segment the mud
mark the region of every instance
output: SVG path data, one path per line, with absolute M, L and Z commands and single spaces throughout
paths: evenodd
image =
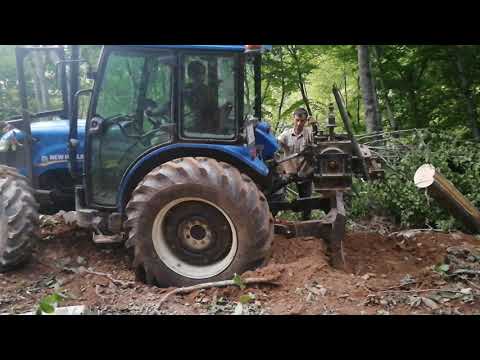
M 41 240 L 37 246 L 30 262 L 22 270 L 0 275 L 0 314 L 18 314 L 36 310 L 41 299 L 55 291 L 61 291 L 69 297 L 61 305 L 86 305 L 93 311 L 100 314 L 262 314 L 328 315 L 335 314 L 480 314 L 480 257 L 476 257 L 480 248 L 480 241 L 473 236 L 459 233 L 417 232 L 386 234 L 365 231 L 348 233 L 344 245 L 347 271 L 333 269 L 329 264 L 324 242 L 320 239 L 293 239 L 277 236 L 274 241 L 272 257 L 267 267 L 243 274 L 243 278 L 275 275 L 279 278 L 271 285 L 253 285 L 242 290 L 236 286 L 198 291 L 185 295 L 173 296 L 159 309 L 158 302 L 169 289 L 160 289 L 135 282 L 129 253 L 121 247 L 100 248 L 92 243 L 89 233 L 68 226 L 58 217 L 44 217 Z M 239 306 L 241 295 L 250 294 L 250 302 Z

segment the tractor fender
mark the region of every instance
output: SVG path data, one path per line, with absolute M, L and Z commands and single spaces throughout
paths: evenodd
M 234 145 L 194 144 L 177 143 L 177 144 L 170 145 L 155 149 L 140 158 L 129 167 L 122 179 L 117 200 L 117 207 L 122 214 L 129 199 L 134 189 L 147 174 L 157 167 L 167 162 L 177 159 L 187 157 L 206 157 L 215 159 L 219 161 L 225 162 L 237 168 L 241 172 L 249 176 L 257 185 L 261 189 L 269 186 L 269 170 L 265 163 L 259 158 L 252 158 L 248 148 L 246 146 Z

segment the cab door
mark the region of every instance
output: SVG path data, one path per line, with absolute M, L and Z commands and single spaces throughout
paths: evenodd
M 86 179 L 87 205 L 94 208 L 116 208 L 118 188 L 127 169 L 139 158 L 153 148 L 166 145 L 172 142 L 175 134 L 174 103 L 174 87 L 175 57 L 171 52 L 138 50 L 129 48 L 115 47 L 105 49 L 101 62 L 98 79 L 95 88 L 87 126 Z

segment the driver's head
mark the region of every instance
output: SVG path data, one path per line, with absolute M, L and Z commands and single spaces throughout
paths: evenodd
M 301 108 L 298 108 L 294 113 L 294 126 L 295 132 L 296 134 L 300 134 L 304 129 L 308 121 L 308 113 L 305 109 Z
M 203 83 L 205 79 L 206 71 L 206 69 L 204 65 L 199 61 L 194 61 L 189 64 L 188 69 L 188 74 L 190 78 L 195 83 Z
M 13 129 L 14 127 L 5 121 L 0 121 L 0 133 L 5 133 Z

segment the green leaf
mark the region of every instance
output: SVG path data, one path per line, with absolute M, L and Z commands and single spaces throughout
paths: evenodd
M 57 292 L 52 295 L 52 300 L 56 303 L 58 303 L 68 298 L 67 297 L 67 296 L 59 292 Z
M 254 299 L 254 298 L 251 294 L 248 294 L 240 296 L 239 301 L 240 303 L 244 305 L 249 303 L 253 301 Z
M 442 265 L 437 265 L 435 269 L 435 271 L 443 273 L 445 273 L 449 271 L 450 267 L 448 264 L 440 264 Z
M 45 299 L 40 303 L 39 308 L 42 312 L 47 314 L 51 314 L 55 312 L 55 306 L 51 303 L 47 301 L 45 301 Z
M 244 290 L 246 287 L 241 277 L 236 274 L 235 273 L 233 280 L 234 284 L 238 286 L 242 290 Z
M 65 295 L 59 292 L 56 292 L 52 294 L 47 296 L 46 296 L 41 300 L 36 313 L 38 315 L 42 315 L 42 313 L 49 314 L 50 314 L 54 313 L 57 306 L 60 302 L 67 298 Z

